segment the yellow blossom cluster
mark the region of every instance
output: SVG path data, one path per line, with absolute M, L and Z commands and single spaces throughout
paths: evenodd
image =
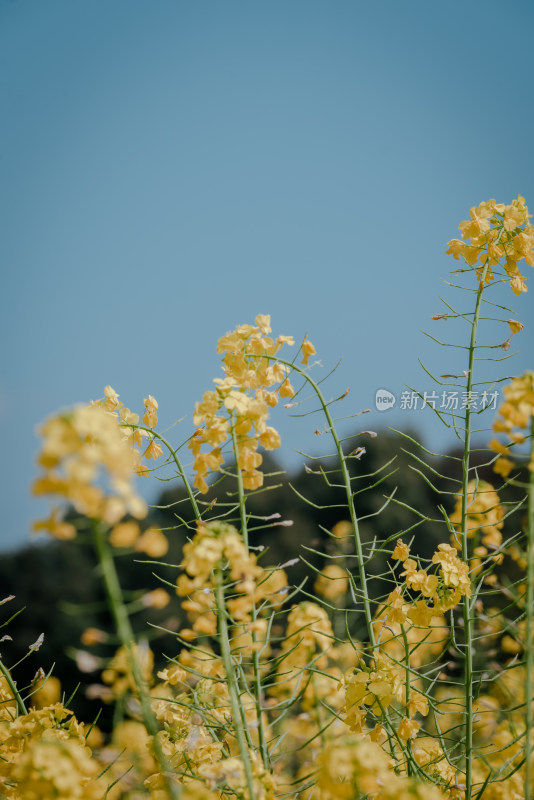
M 497 550 L 502 545 L 502 534 L 504 511 L 497 493 L 491 483 L 481 481 L 470 481 L 468 485 L 467 502 L 467 513 L 465 534 L 468 539 L 473 539 L 475 544 L 471 561 L 471 569 L 475 574 L 481 569 L 482 559 L 487 556 L 488 552 Z M 455 507 L 449 519 L 459 533 L 451 535 L 451 543 L 457 550 L 461 550 L 462 522 L 462 491 L 456 495 Z M 501 563 L 503 559 L 503 553 L 497 553 L 491 557 L 495 563 Z
M 520 195 L 508 205 L 490 200 L 470 209 L 470 219 L 459 224 L 462 239 L 449 240 L 447 253 L 452 255 L 457 260 L 462 257 L 469 266 L 477 268 L 477 278 L 487 283 L 495 279 L 491 268 L 497 265 L 504 259 L 504 269 L 510 280 L 510 286 L 516 295 L 527 291 L 524 277 L 519 270 L 518 264 L 523 258 L 529 266 L 534 266 L 534 227 L 529 223 L 530 217 L 524 198 Z
M 321 800 L 352 800 L 357 797 L 369 797 L 375 800 L 444 800 L 445 795 L 435 786 L 419 779 L 399 775 L 395 773 L 393 761 L 377 743 L 352 735 L 328 744 L 320 757 L 318 783 Z
M 317 651 L 321 654 L 317 660 L 317 664 L 320 668 L 326 661 L 326 654 L 334 639 L 330 622 L 326 611 L 315 603 L 304 601 L 291 609 L 288 614 L 286 634 L 282 646 L 282 652 L 288 654 L 293 664 L 304 665 L 309 663 L 311 658 Z M 287 667 L 287 658 L 285 662 Z
M 0 679 L 0 726 L 3 721 L 13 719 L 16 715 L 16 703 L 13 697 L 13 694 L 5 677 L 1 674 Z
M 483 794 L 484 800 L 507 800 L 513 798 L 524 799 L 524 768 L 521 770 L 524 754 L 523 738 L 525 729 L 525 693 L 526 679 L 524 666 L 516 664 L 506 667 L 492 685 L 490 693 L 479 695 L 473 705 L 474 719 L 473 730 L 477 756 L 474 763 L 473 776 L 473 788 L 475 793 L 484 787 Z M 430 726 L 435 736 L 418 737 L 413 743 L 412 750 L 414 757 L 432 779 L 455 785 L 463 783 L 461 778 L 445 758 L 437 736 L 436 725 Z M 434 699 L 441 741 L 458 738 L 464 713 L 464 692 L 462 686 L 442 685 L 435 693 Z M 497 773 L 503 776 L 495 784 L 487 780 Z
M 110 543 L 113 547 L 122 548 L 132 548 L 138 552 L 142 552 L 153 558 L 160 558 L 168 552 L 168 541 L 164 533 L 157 527 L 151 526 L 142 532 L 140 527 L 134 520 L 127 520 L 118 522 L 111 530 L 109 536 Z
M 410 549 L 401 539 L 397 543 L 391 557 L 402 561 L 403 571 L 400 576 L 405 578 L 405 586 L 413 592 L 419 592 L 422 596 L 414 604 L 405 605 L 402 586 L 396 587 L 386 602 L 388 609 L 387 617 L 393 622 L 403 622 L 407 617 L 414 625 L 428 627 L 433 617 L 453 608 L 465 596 L 471 597 L 471 584 L 468 565 L 458 558 L 456 549 L 449 544 L 441 543 L 432 558 L 432 563 L 438 566 L 437 572 L 431 573 L 424 569 L 419 569 L 417 561 L 409 557 Z
M 204 779 L 209 788 L 230 793 L 236 796 L 249 798 L 244 764 L 241 758 L 236 756 L 227 758 L 214 762 L 206 762 L 199 767 L 198 772 L 200 777 Z M 274 796 L 274 780 L 272 774 L 264 768 L 257 754 L 251 752 L 250 756 L 253 767 L 253 784 L 254 796 L 249 800 L 271 800 Z
M 358 667 L 348 672 L 344 677 L 346 722 L 355 733 L 363 733 L 369 711 L 372 710 L 376 716 L 381 716 L 394 701 L 402 702 L 404 690 L 404 672 L 395 662 L 379 651 L 376 651 L 368 666 L 363 663 Z
M 472 539 L 479 532 L 484 546 L 490 549 L 495 549 L 501 546 L 504 511 L 500 503 L 499 496 L 492 485 L 485 481 L 470 481 L 468 485 L 467 502 L 467 513 L 465 535 Z M 450 520 L 457 530 L 462 533 L 462 492 L 456 495 L 456 502 L 454 510 L 450 516 Z M 457 537 L 453 535 L 451 543 L 460 551 L 461 545 Z
M 196 404 L 193 420 L 197 428 L 189 443 L 194 457 L 195 485 L 203 494 L 208 491 L 207 477 L 210 472 L 216 472 L 225 461 L 221 450 L 224 443 L 235 438 L 235 453 L 245 489 L 253 490 L 263 486 L 263 474 L 259 469 L 263 459 L 257 448 L 272 450 L 280 447 L 280 436 L 275 429 L 267 425 L 269 410 L 277 404 L 280 398 L 291 398 L 295 393 L 288 377 L 290 368 L 276 360 L 276 355 L 285 344 L 294 345 L 293 337 L 281 335 L 274 340 L 271 336 L 270 315 L 257 315 L 255 325 L 245 324 L 219 338 L 216 352 L 223 354 L 222 363 L 224 378 L 214 380 L 215 389 L 205 392 L 201 401 Z M 307 339 L 302 346 L 302 363 L 307 364 L 315 349 Z M 205 444 L 211 449 L 207 452 L 201 451 Z
M 40 429 L 43 440 L 38 462 L 44 473 L 34 482 L 33 491 L 35 495 L 55 495 L 69 503 L 81 514 L 102 520 L 111 525 L 115 524 L 127 513 L 137 518 L 143 518 L 147 512 L 146 502 L 133 489 L 133 478 L 136 461 L 136 454 L 126 439 L 114 414 L 102 405 L 81 406 L 50 419 Z M 34 524 L 35 530 L 45 529 L 57 538 L 66 539 L 74 538 L 76 531 L 72 524 L 59 520 L 59 510 L 55 508 L 49 519 Z M 101 485 L 104 478 L 108 479 L 108 491 Z
M 342 541 L 353 537 L 353 527 L 351 522 L 347 520 L 341 520 L 336 523 L 332 528 L 330 532 L 332 536 L 335 539 Z
M 8 800 L 64 800 L 132 800 L 141 796 L 157 800 L 169 800 L 168 786 L 154 753 L 154 742 L 143 723 L 136 718 L 118 718 L 104 746 L 104 737 L 96 726 L 87 732 L 68 709 L 57 703 L 17 716 L 14 712 L 0 717 L 0 795 Z M 212 794 L 210 787 L 222 789 L 215 777 L 225 773 L 225 765 L 215 767 L 217 763 L 234 758 L 226 766 L 230 774 L 237 753 L 225 754 L 223 741 L 214 741 L 212 731 L 216 728 L 224 738 L 227 725 L 228 694 L 220 661 L 213 653 L 200 657 L 184 651 L 179 659 L 186 669 L 177 665 L 159 675 L 164 681 L 153 687 L 151 704 L 160 727 L 158 740 L 174 772 L 173 780 L 179 779 L 178 792 L 186 800 L 220 800 L 219 790 Z M 113 698 L 135 711 L 137 705 L 130 702 L 138 691 L 129 669 L 125 650 L 120 648 L 101 678 L 113 684 Z M 136 659 L 141 659 L 145 683 L 152 684 L 153 655 L 145 647 L 144 656 L 136 649 Z M 261 790 L 262 786 L 269 786 L 272 779 L 257 763 L 258 797 L 268 797 Z M 194 778 L 187 775 L 194 766 L 196 773 Z M 207 715 L 205 719 L 198 713 L 204 709 Z M 235 749 L 235 742 L 229 741 L 231 748 Z
M 114 726 L 109 746 L 103 755 L 105 760 L 110 762 L 108 767 L 114 779 L 121 779 L 134 763 L 138 772 L 143 775 L 150 775 L 157 771 L 157 764 L 151 751 L 151 740 L 143 723 L 134 719 L 124 719 L 117 722 Z M 122 788 L 126 788 L 129 782 L 123 780 Z
M 510 453 L 510 444 L 520 445 L 526 441 L 534 416 L 534 371 L 527 371 L 521 376 L 513 379 L 504 389 L 505 401 L 500 404 L 497 417 L 493 423 L 493 432 L 504 434 L 509 438 L 509 445 L 503 445 L 495 436 L 488 446 L 499 455 L 494 465 L 494 471 L 506 479 L 515 464 L 507 457 Z M 534 448 L 531 447 L 531 454 L 528 466 L 530 471 L 534 471 Z
M 166 743 L 166 748 L 173 747 L 177 751 L 171 757 L 182 764 L 184 753 L 197 764 L 222 757 L 222 744 L 211 736 L 207 724 L 223 728 L 225 723 L 230 705 L 227 683 L 224 679 L 224 670 L 221 659 L 207 646 L 193 650 L 183 649 L 177 659 L 165 669 L 157 673 L 163 683 L 154 688 L 153 693 L 154 698 L 153 705 L 157 719 L 164 726 L 165 734 L 162 738 Z
M 0 722 L 1 741 L 0 746 L 0 795 L 7 800 L 93 800 L 100 800 L 105 794 L 108 782 L 101 777 L 101 767 L 93 757 L 84 735 L 84 725 L 78 722 L 72 712 L 58 703 L 41 709 L 34 709 L 27 713 L 14 718 L 3 718 Z
M 186 599 L 181 603 L 192 621 L 192 629 L 180 631 L 183 638 L 193 638 L 199 634 L 215 636 L 217 632 L 215 590 L 220 577 L 216 568 L 227 573 L 232 586 L 227 602 L 228 609 L 234 621 L 248 628 L 261 621 L 251 619 L 252 609 L 259 608 L 265 610 L 269 607 L 277 607 L 283 601 L 287 585 L 287 579 L 282 569 L 265 569 L 258 565 L 255 554 L 250 553 L 238 531 L 233 525 L 219 521 L 199 523 L 194 538 L 183 546 L 182 573 L 177 579 L 177 595 Z
M 338 601 L 345 596 L 348 588 L 349 581 L 349 577 L 346 569 L 336 564 L 327 564 L 317 576 L 314 586 L 315 591 L 327 600 Z
M 441 654 L 448 641 L 449 631 L 442 613 L 426 606 L 425 602 L 420 600 L 411 606 L 402 596 L 402 587 L 396 587 L 383 604 L 379 606 L 373 620 L 373 628 L 376 642 L 381 652 L 394 659 L 406 663 L 408 659 L 411 667 L 417 668 L 432 661 Z M 406 654 L 406 643 L 409 648 Z
M 103 682 L 111 687 L 113 698 L 119 698 L 128 693 L 137 693 L 138 689 L 131 667 L 131 660 L 126 649 L 123 645 L 117 651 L 102 675 Z M 147 644 L 136 644 L 132 646 L 134 662 L 138 664 L 144 681 L 147 685 L 152 681 L 154 662 L 153 654 Z
M 61 685 L 59 680 L 55 675 L 50 675 L 43 678 L 39 678 L 34 685 L 32 692 L 32 704 L 37 708 L 44 708 L 59 703 L 61 699 Z
M 458 800 L 464 796 L 462 780 L 463 776 L 450 763 L 445 754 L 438 738 L 427 736 L 421 736 L 412 741 L 411 747 L 414 759 L 428 777 L 442 786 L 445 796 L 453 800 Z
M 305 687 L 308 677 L 307 667 L 312 664 L 317 669 L 322 669 L 328 664 L 328 650 L 334 647 L 334 637 L 330 620 L 326 611 L 315 603 L 305 601 L 291 608 L 287 616 L 287 627 L 285 637 L 283 641 L 274 684 L 270 690 L 272 695 L 278 697 L 289 697 Z
M 125 438 L 129 441 L 136 455 L 135 473 L 146 478 L 149 473 L 148 467 L 143 462 L 143 457 L 147 460 L 156 460 L 162 455 L 163 451 L 153 432 L 142 428 L 139 423 L 139 414 L 133 412 L 119 400 L 119 395 L 111 386 L 107 385 L 104 390 L 104 398 L 92 404 L 101 405 L 115 415 Z M 154 430 L 158 422 L 158 401 L 150 394 L 144 401 L 144 413 L 142 417 L 142 425 Z M 135 449 L 135 445 L 140 447 L 139 451 Z M 148 439 L 148 444 L 145 443 L 144 439 Z
M 184 649 L 171 665 L 157 674 L 162 682 L 154 687 L 152 704 L 156 718 L 161 727 L 158 737 L 160 745 L 175 775 L 179 775 L 181 787 L 187 797 L 200 799 L 213 796 L 209 793 L 214 790 L 216 798 L 238 796 L 249 798 L 245 768 L 238 742 L 228 721 L 231 710 L 227 681 L 221 659 L 208 647 L 191 650 Z M 254 749 L 248 749 L 247 754 L 252 766 L 254 797 L 267 799 L 274 797 L 274 775 L 264 767 Z M 157 774 L 149 775 L 149 764 L 142 771 L 148 776 L 144 782 L 154 798 L 160 796 L 152 793 L 157 788 L 162 789 L 161 800 L 168 800 Z M 239 699 L 252 732 L 255 719 L 255 705 L 250 696 L 243 694 Z M 131 751 L 131 744 L 123 740 L 123 744 Z M 250 736 L 257 745 L 257 734 Z
M 148 511 L 145 501 L 136 493 L 133 483 L 136 474 L 145 474 L 147 470 L 141 459 L 158 458 L 162 453 L 161 445 L 146 431 L 138 428 L 139 415 L 133 413 L 119 401 L 119 396 L 111 386 L 105 386 L 104 398 L 87 406 L 81 406 L 50 419 L 39 429 L 44 441 L 37 461 L 45 472 L 33 484 L 34 495 L 55 495 L 72 505 L 76 512 L 111 525 L 110 542 L 114 547 L 131 547 L 154 558 L 161 558 L 168 551 L 168 542 L 162 531 L 152 526 L 142 532 L 138 522 L 123 519 L 128 514 L 138 519 L 144 518 Z M 61 518 L 61 508 L 55 507 L 48 519 L 37 521 L 33 527 L 35 531 L 45 530 L 57 538 L 70 540 L 76 536 L 76 526 Z M 157 423 L 157 401 L 150 395 L 144 401 L 143 424 L 153 428 Z M 146 436 L 150 440 L 143 453 L 135 447 L 140 444 L 144 447 Z

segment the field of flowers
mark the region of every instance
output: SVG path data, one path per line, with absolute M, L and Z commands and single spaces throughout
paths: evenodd
M 328 401 L 314 372 L 315 348 L 310 340 L 272 334 L 270 316 L 262 314 L 221 337 L 217 345 L 223 372 L 194 408 L 194 433 L 175 447 L 158 428 L 158 401 L 149 394 L 140 415 L 126 407 L 110 385 L 101 399 L 50 418 L 41 426 L 40 473 L 32 491 L 52 498 L 51 516 L 34 524 L 58 539 L 92 542 L 115 627 L 114 635 L 88 626 L 82 638 L 89 661 L 96 646 L 109 648 L 98 691 L 110 725 L 77 720 L 56 676 L 41 672 L 30 686 L 19 686 L 16 665 L 0 662 L 0 796 L 12 800 L 182 799 L 416 800 L 529 800 L 533 797 L 534 655 L 534 371 L 504 379 L 501 368 L 512 339 L 524 326 L 506 306 L 510 288 L 518 298 L 527 288 L 518 263 L 534 266 L 534 230 L 522 196 L 507 205 L 490 200 L 474 208 L 446 250 L 459 263 L 448 286 L 460 299 L 432 319 L 464 333 L 464 345 L 450 344 L 459 374 L 431 376 L 440 391 L 453 388 L 466 394 L 465 408 L 436 411 L 462 449 L 448 503 L 437 501 L 433 520 L 443 533 L 433 555 L 423 557 L 418 546 L 418 526 L 429 517 L 412 507 L 414 525 L 370 540 L 361 536 L 360 497 L 381 483 L 390 467 L 353 478 L 351 462 L 365 463 L 365 447 L 349 448 L 337 432 L 335 408 L 347 418 L 348 393 Z M 286 564 L 271 563 L 264 529 L 284 523 L 275 506 L 265 517 L 251 512 L 249 498 L 265 492 L 262 452 L 280 448 L 280 435 L 269 423 L 270 410 L 280 403 L 293 414 L 319 414 L 337 460 L 332 470 L 306 456 L 309 490 L 299 498 L 318 510 L 316 485 L 335 486 L 343 500 L 335 506 L 339 522 L 321 532 L 328 546 L 289 554 L 309 566 L 308 582 L 291 586 Z M 176 593 L 189 622 L 175 634 L 176 646 L 162 669 L 155 668 L 148 635 L 135 635 L 131 615 L 143 613 L 143 606 L 130 603 L 118 577 L 117 558 L 143 556 L 153 567 L 173 570 L 174 581 L 162 580 L 143 605 L 162 608 Z M 174 528 L 166 531 L 147 523 L 148 508 L 135 483 L 154 475 L 181 480 L 187 503 L 173 507 Z M 430 452 L 411 439 L 413 468 L 431 486 L 440 477 Z M 484 466 L 493 468 L 493 482 L 480 478 L 480 452 L 475 461 L 472 436 L 488 430 Z M 18 635 L 10 596 L 1 599 L 4 639 Z M 179 565 L 165 562 L 169 540 L 179 532 L 187 538 Z M 502 386 L 504 401 L 494 410 L 468 400 Z M 482 359 L 501 372 L 482 384 L 476 369 Z M 496 330 L 496 322 L 507 331 L 503 342 L 486 341 L 483 326 Z M 391 496 L 387 501 L 406 507 L 403 497 Z M 520 500 L 506 500 L 511 486 Z

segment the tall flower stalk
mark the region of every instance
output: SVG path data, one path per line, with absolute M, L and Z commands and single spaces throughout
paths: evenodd
M 126 652 L 133 679 L 138 692 L 143 721 L 147 731 L 151 737 L 156 758 L 161 768 L 169 796 L 173 800 L 179 800 L 181 793 L 180 787 L 171 777 L 171 766 L 163 751 L 158 737 L 159 727 L 152 709 L 150 696 L 142 668 L 139 662 L 135 646 L 136 639 L 130 621 L 128 612 L 122 596 L 122 592 L 112 553 L 107 540 L 107 531 L 99 522 L 93 522 L 93 529 L 94 545 L 102 572 L 102 578 L 105 586 L 110 608 L 119 638 Z
M 464 418 L 463 441 L 461 504 L 461 549 L 463 560 L 468 564 L 471 557 L 468 532 L 471 438 L 471 400 L 474 384 L 474 367 L 480 314 L 484 290 L 494 279 L 493 268 L 503 263 L 505 276 L 510 279 L 510 286 L 517 296 L 526 290 L 524 279 L 518 268 L 518 262 L 524 258 L 530 265 L 534 264 L 532 249 L 534 242 L 534 228 L 530 225 L 528 210 L 523 199 L 521 195 L 509 205 L 497 204 L 493 199 L 471 209 L 469 220 L 459 223 L 463 240 L 450 240 L 448 251 L 457 261 L 461 256 L 468 265 L 476 270 L 476 276 L 479 282 L 471 326 L 466 375 L 466 405 Z M 467 595 L 463 597 L 464 640 L 464 727 L 463 742 L 465 750 L 465 800 L 471 800 L 473 788 L 473 727 L 474 723 L 473 702 L 473 665 L 474 651 L 473 628 L 473 611 L 474 599 Z M 510 320 L 511 335 L 521 330 L 522 326 Z

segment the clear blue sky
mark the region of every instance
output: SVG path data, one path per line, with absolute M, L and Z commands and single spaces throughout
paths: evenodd
M 193 405 L 219 371 L 214 342 L 222 333 L 260 313 L 272 313 L 274 331 L 299 336 L 308 330 L 325 367 L 343 359 L 330 391 L 352 389 L 345 413 L 372 406 L 377 387 L 399 393 L 406 383 L 432 390 L 416 360 L 420 355 L 438 372 L 450 372 L 453 356 L 431 345 L 420 332 L 440 310 L 441 280 L 455 264 L 443 252 L 471 206 L 491 197 L 507 203 L 520 192 L 534 208 L 534 126 L 532 41 L 534 6 L 530 0 L 493 1 L 361 0 L 180 1 L 169 0 L 0 0 L 0 153 L 2 281 L 0 419 L 3 448 L 0 547 L 27 542 L 32 518 L 43 513 L 43 505 L 28 496 L 37 445 L 35 425 L 58 408 L 99 396 L 109 382 L 128 406 L 138 409 L 149 392 L 159 398 L 163 425 L 187 414 L 177 437 L 186 437 Z M 364 426 L 418 425 L 435 447 L 448 442 L 426 414 L 396 411 L 366 416 Z M 312 449 L 312 422 L 293 428 L 276 415 L 285 440 L 283 457 L 290 467 L 298 463 L 292 448 Z M 523 352 L 507 369 L 515 374 L 532 365 L 532 326 L 516 338 Z M 526 324 L 533 318 L 534 287 L 527 296 L 502 295 Z

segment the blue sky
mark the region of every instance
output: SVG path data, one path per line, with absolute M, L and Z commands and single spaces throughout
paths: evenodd
M 463 2 L 270 0 L 266 2 L 152 0 L 0 0 L 0 90 L 2 105 L 0 164 L 3 281 L 1 327 L 0 422 L 3 442 L 1 547 L 27 542 L 31 521 L 44 507 L 28 495 L 37 447 L 35 425 L 58 408 L 101 396 L 104 384 L 111 384 L 130 408 L 139 409 L 148 392 L 158 397 L 164 426 L 188 414 L 176 437 L 188 435 L 192 406 L 219 373 L 215 344 L 221 334 L 260 313 L 271 313 L 275 332 L 310 336 L 326 369 L 343 359 L 331 382 L 331 394 L 352 387 L 345 414 L 373 406 L 377 387 L 399 394 L 406 384 L 433 390 L 417 362 L 419 356 L 440 373 L 457 369 L 456 356 L 435 346 L 420 333 L 442 309 L 437 298 L 453 262 L 443 251 L 471 206 L 491 197 L 507 203 L 520 192 L 534 207 L 532 4 L 527 0 Z M 418 425 L 431 445 L 444 448 L 452 440 L 433 423 L 432 414 L 403 411 L 367 414 L 364 427 Z M 293 449 L 311 449 L 313 421 L 292 425 L 279 413 L 274 420 L 284 436 L 283 459 L 291 468 L 300 462 Z M 528 325 L 516 339 L 523 352 L 505 369 L 514 375 L 532 366 L 532 328 Z M 533 288 L 519 299 L 504 290 L 499 296 L 525 324 L 533 318 Z

